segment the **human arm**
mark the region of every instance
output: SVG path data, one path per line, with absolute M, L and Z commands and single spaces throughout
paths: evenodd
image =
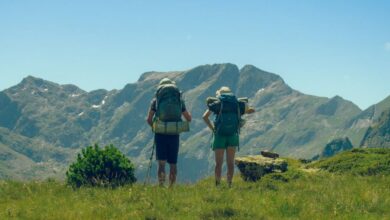
M 213 131 L 215 130 L 214 126 L 211 122 L 209 118 L 209 116 L 213 113 L 209 110 L 206 110 L 203 115 L 203 117 L 202 115 L 203 119 L 209 128 Z
M 184 111 L 183 113 L 182 111 L 182 114 L 187 121 L 190 122 L 191 122 L 192 118 L 192 116 L 188 111 Z
M 253 107 L 249 107 L 245 109 L 245 114 L 251 114 L 255 112 L 255 109 Z
M 190 112 L 188 111 L 187 110 L 184 100 L 182 100 L 182 115 L 185 119 L 186 121 L 191 122 L 192 120 L 192 116 Z
M 152 99 L 148 112 L 147 119 L 146 118 L 147 123 L 151 126 L 153 125 L 153 119 L 154 115 L 156 112 L 156 99 L 154 99 L 156 98 Z
M 156 112 L 150 109 L 147 116 L 147 122 L 151 127 L 153 123 L 153 117 L 155 113 Z

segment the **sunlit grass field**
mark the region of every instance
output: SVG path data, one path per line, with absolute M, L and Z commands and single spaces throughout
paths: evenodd
M 291 165 L 288 172 L 281 174 L 272 174 L 267 176 L 255 183 L 241 181 L 240 176 L 235 177 L 233 187 L 229 188 L 226 184 L 215 188 L 213 179 L 209 178 L 190 185 L 179 184 L 171 188 L 159 187 L 155 185 L 144 186 L 140 183 L 115 189 L 103 188 L 87 188 L 73 189 L 61 182 L 52 181 L 30 182 L 24 182 L 4 181 L 0 182 L 0 219 L 390 219 L 390 175 L 365 176 L 346 174 L 342 175 L 308 169 L 301 169 L 299 162 L 289 161 Z

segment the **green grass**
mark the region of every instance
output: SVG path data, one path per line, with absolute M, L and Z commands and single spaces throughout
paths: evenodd
M 113 189 L 101 188 L 83 188 L 74 190 L 60 182 L 51 181 L 35 182 L 25 182 L 4 181 L 0 182 L 0 219 L 390 219 L 390 176 L 384 175 L 375 176 L 339 175 L 323 171 L 317 172 L 305 172 L 300 163 L 294 160 L 288 160 L 291 165 L 289 171 L 285 173 L 268 175 L 256 183 L 243 182 L 239 176 L 235 176 L 233 188 L 228 188 L 225 184 L 216 189 L 212 177 L 190 185 L 179 184 L 172 188 L 163 188 L 151 185 L 145 187 L 141 184 Z
M 390 175 L 390 149 L 386 148 L 382 149 L 378 148 L 371 148 L 364 149 L 360 148 L 356 148 L 351 150 L 340 153 L 330 158 L 329 158 L 315 162 L 308 166 L 314 168 L 319 168 L 330 172 L 342 174 L 348 173 L 346 174 L 364 175 L 368 176 L 373 175 Z

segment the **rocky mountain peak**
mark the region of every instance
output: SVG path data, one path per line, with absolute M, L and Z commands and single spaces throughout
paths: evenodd
M 225 64 L 220 64 L 204 65 L 196 67 L 187 71 L 183 72 L 180 82 L 181 86 L 188 89 L 205 82 L 214 81 L 219 79 L 222 81 L 232 81 L 230 80 L 237 81 L 239 74 L 239 70 L 237 66 L 233 64 L 227 63 L 223 63 Z
M 264 81 L 266 81 L 266 83 L 269 83 L 274 81 L 281 80 L 283 81 L 281 77 L 278 75 L 273 73 L 267 72 L 256 67 L 257 66 L 249 65 L 245 65 L 240 69 L 240 73 L 241 77 L 256 77 L 256 79 Z
M 138 80 L 136 81 L 139 82 L 146 80 L 149 76 L 150 76 L 158 72 L 151 71 L 147 71 L 149 72 L 142 73 Z
M 49 81 L 36 77 L 30 75 L 26 77 L 20 82 L 20 83 L 10 88 L 5 90 L 6 93 L 11 95 L 11 96 L 23 94 L 25 95 L 30 94 L 30 95 L 41 94 L 45 94 L 62 93 L 71 95 L 75 95 L 85 94 L 86 92 L 75 85 L 69 84 L 62 85 Z
M 137 82 L 140 83 L 150 81 L 158 81 L 166 77 L 175 80 L 177 76 L 179 76 L 182 72 L 175 71 L 169 72 L 164 72 L 151 71 L 141 74 L 141 75 Z
M 252 96 L 258 91 L 277 82 L 278 82 L 278 84 L 284 85 L 288 87 L 284 82 L 282 78 L 278 75 L 264 71 L 252 65 L 246 65 L 240 69 L 240 74 L 239 81 L 237 87 L 238 95 L 243 96 Z
M 325 103 L 321 105 L 316 109 L 316 113 L 321 115 L 330 116 L 334 115 L 339 111 L 343 111 L 343 109 L 347 109 L 351 111 L 350 113 L 353 114 L 357 114 L 361 111 L 360 108 L 353 103 L 344 99 L 337 95 L 330 99 Z
M 17 85 L 27 87 L 38 87 L 36 88 L 42 87 L 40 88 L 47 87 L 58 86 L 58 84 L 44 80 L 40 78 L 38 78 L 30 75 L 26 77 Z

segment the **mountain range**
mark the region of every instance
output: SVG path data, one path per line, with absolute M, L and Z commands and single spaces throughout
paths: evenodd
M 173 79 L 182 91 L 188 110 L 194 115 L 190 133 L 181 134 L 181 145 L 179 155 L 179 178 L 183 181 L 193 181 L 205 176 L 211 175 L 213 164 L 213 153 L 210 148 L 211 134 L 201 117 L 206 108 L 206 98 L 215 95 L 215 91 L 222 86 L 228 86 L 240 97 L 249 97 L 249 104 L 256 109 L 255 114 L 244 116 L 247 122 L 240 135 L 240 150 L 237 155 L 257 154 L 262 150 L 270 150 L 285 156 L 300 158 L 310 158 L 322 152 L 325 145 L 335 138 L 349 137 L 355 147 L 359 147 L 369 127 L 374 125 L 384 110 L 390 109 L 390 96 L 362 111 L 357 105 L 339 96 L 328 98 L 305 94 L 293 89 L 278 75 L 264 71 L 252 65 L 247 65 L 239 69 L 235 64 L 202 65 L 186 71 L 164 72 L 148 72 L 141 75 L 137 82 L 128 84 L 122 89 L 109 91 L 102 89 L 87 92 L 74 85 L 63 85 L 30 76 L 23 79 L 19 84 L 0 92 L 0 178 L 28 179 L 53 177 L 62 179 L 68 166 L 83 147 L 97 143 L 101 146 L 108 144 L 114 144 L 136 164 L 138 178 L 145 174 L 153 143 L 153 134 L 145 121 L 146 114 L 159 82 L 164 76 Z

